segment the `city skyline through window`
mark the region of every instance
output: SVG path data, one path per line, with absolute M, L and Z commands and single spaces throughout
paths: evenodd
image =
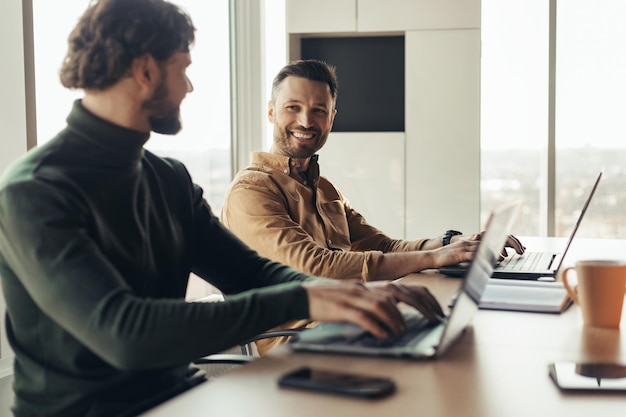
M 626 109 L 626 57 L 622 50 L 626 40 L 626 30 L 622 23 L 626 18 L 626 3 L 614 0 L 570 0 L 557 2 L 555 96 L 555 155 L 553 163 L 555 168 L 555 236 L 568 236 L 598 172 L 604 168 L 605 174 L 577 236 L 593 238 L 626 238 L 626 216 L 622 209 L 626 200 L 626 171 L 622 163 L 626 158 L 626 128 L 621 121 Z M 490 209 L 513 198 L 521 198 L 523 207 L 514 231 L 518 235 L 541 235 L 541 200 L 545 185 L 548 160 L 549 38 L 549 2 L 541 0 L 482 0 L 481 127 L 481 210 L 483 220 Z

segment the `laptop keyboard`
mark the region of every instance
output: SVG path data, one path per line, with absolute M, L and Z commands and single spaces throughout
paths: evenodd
M 554 257 L 553 253 L 539 252 L 528 252 L 521 255 L 512 255 L 499 262 L 498 268 L 499 270 L 510 271 L 527 271 L 544 270 L 548 269 Z
M 365 333 L 360 337 L 353 344 L 370 347 L 378 347 L 395 346 L 399 347 L 415 345 L 428 333 L 423 330 L 435 326 L 439 323 L 435 322 L 429 320 L 416 310 L 410 309 L 403 310 L 402 311 L 407 326 L 407 330 L 404 334 L 398 335 L 393 334 L 387 338 L 383 339 L 377 337 L 368 332 Z

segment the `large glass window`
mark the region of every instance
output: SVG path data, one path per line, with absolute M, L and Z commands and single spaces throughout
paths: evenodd
M 60 83 L 58 73 L 63 59 L 67 50 L 67 41 L 70 31 L 89 3 L 89 0 L 65 0 L 62 13 L 59 12 L 59 3 L 42 0 L 32 0 L 33 12 L 33 24 L 35 73 L 37 136 L 37 143 L 41 144 L 50 140 L 66 125 L 65 120 L 70 110 L 73 101 L 81 96 L 82 92 L 65 89 Z
M 483 215 L 499 203 L 515 198 L 521 198 L 523 202 L 522 215 L 513 233 L 523 235 L 543 234 L 541 224 L 549 213 L 541 212 L 541 200 L 546 198 L 546 167 L 553 164 L 555 170 L 554 231 L 555 236 L 568 236 L 599 170 L 604 168 L 605 174 L 579 232 L 580 237 L 626 238 L 626 217 L 622 209 L 626 194 L 626 174 L 622 163 L 626 158 L 625 127 L 622 121 L 626 108 L 626 55 L 622 52 L 626 40 L 626 2 L 618 0 L 565 0 L 557 2 L 555 27 L 550 28 L 549 0 L 482 0 L 481 161 L 481 194 Z M 555 146 L 552 153 L 548 153 L 548 99 L 551 87 L 555 95 Z M 549 30 L 556 30 L 555 81 L 553 86 L 549 85 Z M 557 155 L 550 161 L 549 154 Z
M 626 3 L 622 0 L 563 0 L 558 2 L 557 15 L 556 80 L 556 181 L 555 222 L 557 235 L 568 234 L 587 195 L 594 177 L 600 169 L 604 168 L 605 172 L 597 194 L 581 227 L 581 237 L 626 238 L 626 165 L 626 126 L 623 121 L 626 114 L 626 27 Z
M 520 235 L 538 235 L 540 228 L 540 207 L 542 184 L 542 158 L 546 145 L 548 123 L 548 2 L 543 0 L 482 0 L 481 120 L 481 210 L 484 222 L 488 212 L 502 203 L 522 198 L 522 209 L 514 232 Z
M 265 49 L 264 53 L 265 65 L 265 95 L 268 102 L 271 97 L 271 89 L 273 78 L 287 62 L 287 46 L 286 33 L 285 10 L 285 0 L 265 0 L 264 9 L 264 23 Z M 273 125 L 267 121 L 264 139 L 264 150 L 268 150 L 273 142 Z M 265 113 L 267 109 L 266 103 L 262 103 L 261 110 Z

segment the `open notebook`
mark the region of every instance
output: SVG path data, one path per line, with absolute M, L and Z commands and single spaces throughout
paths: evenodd
M 289 342 L 294 349 L 318 352 L 420 359 L 432 358 L 440 355 L 458 338 L 469 323 L 478 309 L 479 302 L 493 271 L 494 266 L 503 247 L 518 209 L 519 203 L 511 203 L 492 212 L 487 223 L 484 234 L 474 258 L 470 264 L 466 278 L 464 279 L 455 304 L 447 318 L 442 322 L 433 322 L 426 320 L 416 309 L 408 308 L 402 310 L 409 329 L 404 335 L 381 339 L 375 337 L 358 326 L 350 323 L 323 323 L 314 328 L 302 331 Z
M 527 279 L 534 280 L 547 277 L 556 278 L 565 256 L 587 211 L 587 209 L 594 195 L 602 176 L 602 170 L 598 175 L 585 203 L 582 208 L 579 216 L 572 230 L 565 246 L 563 250 L 558 252 L 526 252 L 522 255 L 512 254 L 507 257 L 496 266 L 493 273 L 493 278 L 514 279 Z M 440 268 L 439 272 L 446 275 L 459 277 L 464 276 L 468 264 L 460 264 Z

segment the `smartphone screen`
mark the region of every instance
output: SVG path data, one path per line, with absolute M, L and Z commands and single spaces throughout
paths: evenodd
M 609 363 L 586 363 L 564 362 L 557 362 L 549 365 L 549 373 L 551 378 L 560 389 L 567 390 L 608 391 L 615 391 L 617 392 L 626 391 L 626 365 Z
M 385 396 L 391 394 L 395 389 L 395 384 L 391 379 L 371 376 L 338 372 L 305 367 L 284 375 L 278 380 L 279 386 L 284 387 L 303 389 L 323 392 L 369 398 L 376 398 Z

